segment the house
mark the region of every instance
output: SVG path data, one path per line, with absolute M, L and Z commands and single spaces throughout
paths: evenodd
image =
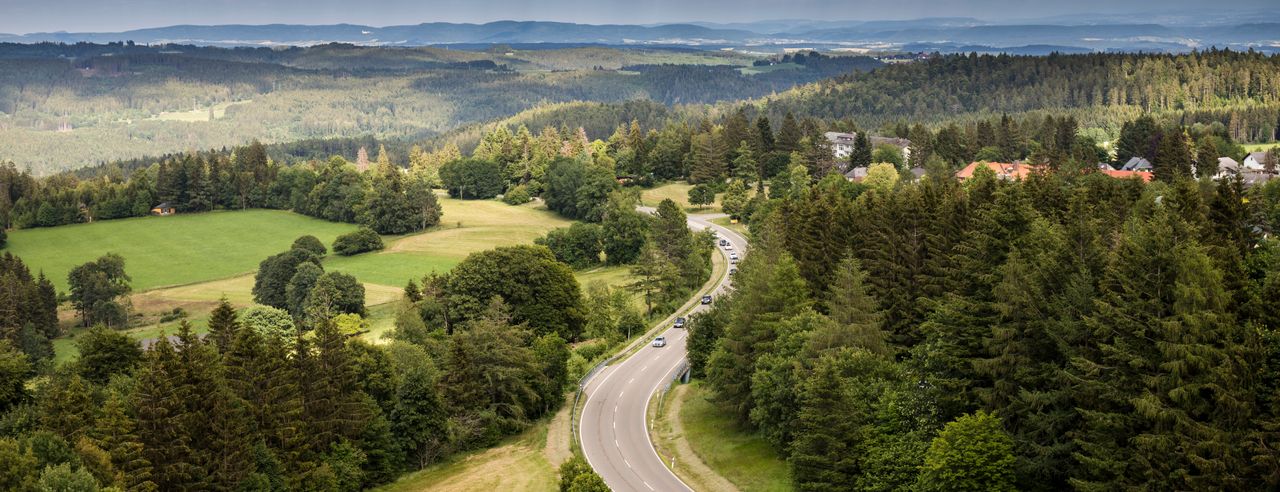
M 858 133 L 827 132 L 823 134 L 831 144 L 833 155 L 837 160 L 842 160 L 847 158 L 852 153 Z M 910 140 L 902 138 L 871 136 L 868 139 L 869 143 L 873 148 L 880 145 L 891 145 L 897 147 L 903 155 L 904 161 L 910 158 Z
M 1240 164 L 1235 160 L 1229 157 L 1220 157 L 1218 160 L 1217 172 L 1214 176 L 1215 179 L 1220 178 L 1239 173 L 1241 170 Z
M 847 180 L 854 182 L 860 182 L 867 177 L 868 167 L 856 167 L 851 169 L 847 172 L 844 175 Z
M 833 155 L 838 159 L 845 159 L 852 153 L 856 138 L 856 133 L 826 132 L 824 135 L 830 143 L 832 147 Z
M 1040 170 L 1041 166 L 1030 165 L 1019 161 L 1012 163 L 986 162 L 973 162 L 962 169 L 955 174 L 956 178 L 962 182 L 972 177 L 979 167 L 985 167 L 991 170 L 998 178 L 1008 180 L 1020 180 L 1025 178 L 1032 173 Z
M 1274 174 L 1263 171 L 1258 171 L 1246 169 L 1240 172 L 1240 175 L 1245 186 L 1251 186 L 1264 183 L 1276 177 Z
M 155 206 L 151 210 L 151 214 L 163 216 L 172 215 L 176 213 L 176 209 L 168 202 L 165 202 Z
M 1153 170 L 1153 167 L 1147 159 L 1135 156 L 1130 159 L 1121 167 L 1120 171 L 1144 171 L 1149 172 Z
M 922 167 L 917 166 L 910 169 L 909 171 L 913 176 L 913 180 L 917 181 L 924 177 L 927 173 L 926 169 Z
M 1246 156 L 1242 164 L 1244 168 L 1257 171 L 1266 170 L 1269 163 L 1269 158 L 1266 152 L 1251 152 Z

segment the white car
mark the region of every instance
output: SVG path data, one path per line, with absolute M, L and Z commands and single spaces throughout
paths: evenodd
M 659 336 L 654 339 L 652 343 L 652 347 L 666 347 L 666 342 L 665 337 Z
M 735 261 L 739 259 L 738 255 L 735 253 L 730 253 L 729 257 L 730 259 Z
M 723 247 L 727 250 L 732 251 L 734 248 L 732 244 L 733 243 L 725 243 L 727 244 Z

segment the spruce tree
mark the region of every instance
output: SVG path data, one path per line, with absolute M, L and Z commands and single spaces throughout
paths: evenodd
M 218 305 L 212 312 L 208 324 L 208 336 L 218 349 L 220 353 L 226 353 L 231 347 L 238 334 L 240 327 L 236 311 L 224 295 Z
M 178 387 L 177 355 L 167 338 L 162 337 L 151 348 L 138 375 L 132 405 L 137 413 L 137 433 L 143 446 L 142 458 L 152 464 L 151 482 L 155 484 L 158 490 L 179 490 L 198 487 L 200 471 L 186 426 L 187 422 L 191 417 L 187 412 L 186 401 L 191 395 L 181 393 Z

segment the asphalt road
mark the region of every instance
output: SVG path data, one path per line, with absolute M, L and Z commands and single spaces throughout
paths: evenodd
M 658 456 L 647 432 L 647 415 L 648 403 L 653 394 L 674 378 L 686 355 L 687 332 L 683 329 L 668 328 L 660 334 L 667 339 L 667 347 L 654 348 L 648 339 L 644 347 L 628 358 L 601 371 L 590 380 L 584 390 L 586 401 L 580 420 L 580 443 L 588 462 L 615 492 L 691 491 L 689 487 L 667 468 L 663 461 L 672 458 Z M 721 215 L 689 215 L 690 229 L 714 228 L 721 237 L 731 242 L 739 256 L 745 255 L 747 242 L 741 235 L 708 221 Z M 715 287 L 712 295 L 718 297 L 729 288 L 731 276 L 726 276 Z M 699 304 L 688 313 L 678 313 L 682 316 L 708 308 Z M 727 262 L 729 251 L 716 246 Z

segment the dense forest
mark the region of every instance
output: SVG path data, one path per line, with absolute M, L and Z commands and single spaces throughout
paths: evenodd
M 1280 225 L 1280 182 L 1246 190 L 1238 179 L 1141 183 L 1091 174 L 1049 172 L 1012 182 L 983 171 L 961 184 L 945 175 L 875 187 L 832 178 L 795 185 L 751 214 L 752 252 L 742 264 L 733 296 L 691 321 L 690 359 L 694 374 L 707 379 L 724 409 L 760 432 L 789 462 L 799 490 L 1062 490 L 1248 490 L 1277 485 L 1275 377 L 1279 320 L 1273 307 L 1280 299 L 1280 245 L 1271 233 Z
M 900 120 L 923 123 L 943 123 L 957 119 L 989 118 L 993 115 L 1044 111 L 1055 115 L 1074 115 L 1085 128 L 1100 128 L 1114 136 L 1121 123 L 1145 114 L 1181 124 L 1220 122 L 1228 126 L 1233 140 L 1262 142 L 1276 140 L 1280 125 L 1280 57 L 1252 52 L 1210 50 L 1177 55 L 1127 54 L 1052 55 L 1045 57 L 995 55 L 957 55 L 933 57 L 923 62 L 891 65 L 871 72 L 853 74 L 805 86 L 761 101 L 773 118 L 788 112 L 825 119 L 853 118 L 862 126 L 877 127 Z
M 615 102 L 644 99 L 666 104 L 701 103 L 758 97 L 855 69 L 873 68 L 880 63 L 865 57 L 841 57 L 850 63 L 814 63 L 814 67 L 747 75 L 733 68 L 715 69 L 707 66 L 734 62 L 745 68 L 752 58 L 681 50 L 574 49 L 479 52 L 441 49 L 362 48 L 338 45 L 283 50 L 207 48 L 186 46 L 150 47 L 119 45 L 0 45 L 0 155 L 43 174 L 109 161 L 190 149 L 242 145 L 254 139 L 272 143 L 321 138 L 378 137 L 422 137 L 473 123 L 501 118 L 547 103 L 578 101 Z M 621 71 L 619 62 L 655 68 Z M 372 60 L 403 60 L 402 66 L 392 62 L 364 65 Z

